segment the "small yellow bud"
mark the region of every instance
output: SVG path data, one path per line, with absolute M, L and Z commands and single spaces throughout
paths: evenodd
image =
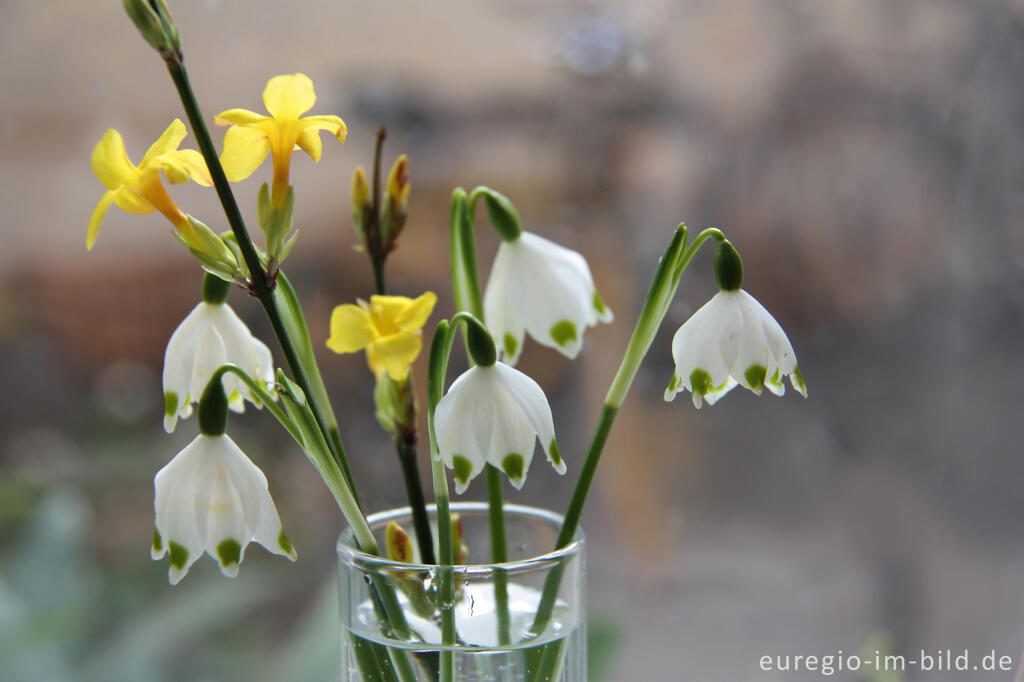
M 354 232 L 355 231 L 360 247 L 367 248 L 367 227 L 371 219 L 372 204 L 367 179 L 362 166 L 356 168 L 353 174 L 351 193 Z
M 385 538 L 387 557 L 393 561 L 404 563 L 412 563 L 414 560 L 413 547 L 412 541 L 409 535 L 400 525 L 391 520 L 386 529 Z
M 403 154 L 398 157 L 389 174 L 387 191 L 389 200 L 394 201 L 403 211 L 407 202 L 410 191 L 410 186 L 407 173 L 408 169 L 407 155 Z

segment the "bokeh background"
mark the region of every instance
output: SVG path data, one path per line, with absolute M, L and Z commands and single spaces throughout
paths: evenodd
M 797 350 L 811 396 L 755 397 L 738 389 L 712 408 L 661 400 L 672 369 L 670 334 L 714 292 L 709 250 L 696 258 L 612 434 L 583 522 L 589 534 L 592 680 L 722 682 L 816 679 L 819 675 L 761 672 L 762 655 L 954 649 L 1019 657 L 1024 633 L 1024 470 L 1021 427 L 1024 321 L 1024 143 L 1024 3 L 1019 0 L 663 0 L 623 3 L 560 0 L 277 2 L 270 0 L 172 1 L 197 95 L 208 117 L 231 106 L 261 110 L 260 93 L 270 75 L 303 71 L 317 83 L 317 113 L 339 113 L 350 129 L 344 146 L 327 139 L 319 166 L 299 155 L 292 166 L 301 238 L 288 264 L 316 338 L 324 339 L 331 306 L 371 293 L 370 268 L 353 246 L 347 185 L 355 164 L 369 165 L 376 127 L 388 125 L 385 163 L 407 152 L 413 188 L 409 223 L 389 267 L 392 291 L 414 295 L 430 287 L 442 296 L 437 315 L 451 315 L 445 238 L 451 188 L 488 184 L 512 198 L 528 228 L 585 253 L 617 322 L 591 330 L 576 363 L 529 342 L 521 364 L 551 397 L 569 475 L 560 479 L 539 459 L 517 501 L 562 509 L 659 254 L 678 223 L 723 228 L 745 256 L 747 288 L 777 316 Z M 166 71 L 115 2 L 7 0 L 0 5 L 0 213 L 0 680 L 13 681 L 336 680 L 339 655 L 333 544 L 343 521 L 310 466 L 268 416 L 251 410 L 231 423 L 232 435 L 263 469 L 301 559 L 294 565 L 252 548 L 237 580 L 227 580 L 205 559 L 174 589 L 147 555 L 152 532 L 152 477 L 194 434 L 188 421 L 170 438 L 161 430 L 161 359 L 168 336 L 198 298 L 199 271 L 159 217 L 110 212 L 93 252 L 84 251 L 86 222 L 103 189 L 89 170 L 89 151 L 107 127 L 118 128 L 135 160 L 181 110 Z M 400 505 L 403 493 L 392 448 L 372 418 L 371 378 L 361 358 L 322 351 L 321 361 L 368 508 Z M 193 185 L 171 190 L 180 204 L 218 230 L 227 228 L 213 193 Z M 846 680 L 1008 680 L 1013 673 L 908 673 L 902 675 L 836 674 Z M 231 302 L 259 336 L 272 338 L 256 302 L 237 292 Z M 266 167 L 236 190 L 250 221 Z M 478 244 L 485 275 L 497 241 L 484 228 Z

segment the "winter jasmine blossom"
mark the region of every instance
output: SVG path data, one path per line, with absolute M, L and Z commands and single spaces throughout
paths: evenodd
M 169 433 L 174 431 L 178 418 L 188 418 L 212 374 L 220 366 L 226 363 L 236 364 L 273 394 L 274 368 L 269 348 L 252 334 L 245 324 L 225 302 L 230 285 L 207 273 L 204 277 L 203 301 L 194 308 L 172 334 L 165 353 L 163 376 L 165 403 L 164 428 Z M 230 408 L 238 413 L 244 411 L 244 400 L 248 400 L 259 407 L 261 403 L 240 379 L 232 375 L 223 378 Z
M 501 242 L 486 288 L 483 301 L 485 320 L 501 351 L 504 362 L 513 366 L 521 353 L 524 331 L 540 344 L 556 349 L 568 358 L 575 358 L 581 348 L 584 330 L 601 322 L 612 322 L 613 314 L 598 295 L 588 264 L 582 255 L 529 232 L 522 232 L 516 239 Z
M 372 296 L 370 302 L 359 300 L 358 305 L 346 304 L 337 306 L 332 312 L 330 324 L 330 336 L 327 341 L 328 348 L 337 353 L 352 353 L 365 349 L 368 365 L 378 378 L 386 371 L 393 380 L 400 382 L 404 380 L 410 367 L 420 352 L 422 345 L 421 330 L 434 308 L 437 296 L 432 292 L 427 292 L 415 299 L 398 296 Z
M 104 217 L 111 204 L 115 204 L 124 211 L 134 214 L 147 214 L 158 211 L 170 221 L 189 245 L 203 252 L 205 245 L 189 218 L 170 198 L 160 178 L 161 171 L 170 183 L 177 184 L 193 179 L 202 186 L 211 186 L 212 182 L 206 165 L 200 153 L 194 150 L 179 150 L 178 147 L 186 135 L 184 124 L 176 118 L 144 155 L 138 166 L 133 165 L 127 155 L 122 137 L 117 130 L 108 129 L 94 148 L 91 159 L 92 170 L 108 190 L 99 201 L 90 218 L 87 234 L 87 249 L 92 249 Z
M 759 395 L 764 388 L 781 397 L 784 392 L 783 378 L 788 375 L 794 388 L 806 397 L 807 393 L 792 346 L 780 325 L 760 303 L 740 287 L 742 280 L 742 265 L 738 254 L 729 242 L 723 241 L 717 247 L 715 269 L 721 290 L 678 329 L 672 341 L 672 351 L 676 366 L 674 374 L 665 394 L 665 399 L 670 402 L 683 389 L 691 391 L 695 407 L 700 408 L 704 399 L 713 404 L 738 384 Z
M 547 457 L 558 473 L 565 474 L 566 468 L 556 442 L 551 411 L 544 392 L 536 382 L 521 372 L 501 362 L 495 362 L 490 366 L 476 365 L 457 378 L 437 406 L 434 419 L 439 458 L 454 471 L 457 494 L 465 491 L 470 481 L 489 463 L 504 472 L 517 490 L 524 484 L 535 446 L 534 440 L 539 439 Z
M 232 125 L 225 135 L 223 151 L 220 158 L 228 179 L 233 182 L 245 179 L 260 166 L 268 154 L 272 155 L 274 170 L 271 195 L 274 206 L 284 201 L 289 185 L 290 160 L 293 149 L 297 146 L 303 150 L 317 163 L 320 159 L 323 147 L 318 133 L 325 129 L 343 143 L 348 130 L 340 117 L 329 115 L 300 117 L 315 105 L 316 98 L 312 81 L 307 75 L 297 74 L 275 76 L 269 80 L 263 93 L 263 103 L 270 115 L 266 116 L 244 109 L 230 109 L 217 115 L 214 122 L 220 125 Z

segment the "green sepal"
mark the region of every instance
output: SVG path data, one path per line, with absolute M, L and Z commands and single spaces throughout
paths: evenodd
M 467 317 L 466 324 L 466 340 L 469 351 L 474 363 L 481 367 L 491 367 L 497 362 L 497 351 L 491 334 L 481 322 L 474 317 Z
M 202 297 L 203 301 L 209 304 L 224 304 L 229 296 L 232 285 L 232 280 L 226 280 L 219 276 L 208 272 L 203 275 L 202 284 Z

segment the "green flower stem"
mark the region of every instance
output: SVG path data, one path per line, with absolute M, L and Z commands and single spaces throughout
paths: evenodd
M 443 320 L 438 323 L 431 345 L 428 380 L 428 425 L 431 450 L 431 467 L 436 506 L 439 549 L 439 560 L 438 575 L 442 625 L 442 646 L 440 668 L 440 682 L 452 682 L 454 678 L 454 658 L 450 647 L 456 644 L 457 638 L 454 611 L 455 596 L 453 571 L 454 557 L 449 492 L 444 463 L 440 458 L 434 422 L 436 408 L 442 397 L 447 369 L 456 327 Z
M 417 454 L 415 425 L 411 427 L 399 427 L 394 439 L 413 518 L 413 524 L 420 550 L 420 561 L 425 564 L 436 564 L 433 543 L 433 538 L 427 514 L 422 482 L 416 460 Z M 409 396 L 413 395 L 410 387 Z
M 482 188 L 477 188 L 468 200 L 463 189 L 457 188 L 453 193 L 450 223 L 450 262 L 452 285 L 457 310 L 467 311 L 480 320 L 485 319 L 479 282 L 478 265 L 475 247 L 475 223 L 474 212 L 477 200 L 482 194 Z M 500 471 L 489 463 L 484 466 L 487 488 L 492 563 L 506 563 L 508 557 Z M 508 608 L 507 575 L 498 573 L 495 580 L 495 601 L 497 613 L 499 643 L 506 643 L 509 637 L 510 619 Z M 472 354 L 467 352 L 468 359 L 472 363 Z
M 687 247 L 687 233 L 685 225 L 680 225 L 659 263 L 633 333 L 622 361 L 608 392 L 589 448 L 556 542 L 556 549 L 566 546 L 572 539 L 578 527 L 581 514 L 602 453 L 616 415 L 665 316 L 677 289 L 682 274 L 701 245 L 710 238 L 725 239 L 717 228 L 707 228 Z M 547 577 L 538 610 L 531 628 L 534 637 L 541 634 L 550 620 L 563 571 L 561 565 L 552 570 Z
M 246 228 L 240 211 L 220 162 L 190 83 L 184 64 L 178 56 L 173 55 L 165 59 L 169 73 L 176 87 L 197 142 L 211 175 L 216 190 L 250 275 L 252 291 L 264 308 L 290 368 L 297 382 L 307 394 L 316 396 L 274 296 L 275 282 L 268 277 L 260 261 L 259 256 Z M 332 453 L 344 471 L 349 470 L 340 438 L 332 434 Z M 331 434 L 330 425 L 326 422 L 317 406 L 312 407 L 322 434 Z
M 217 368 L 208 382 L 220 381 L 225 373 L 233 374 L 243 381 L 252 393 L 256 394 L 264 405 L 298 443 L 301 447 L 303 443 L 301 433 L 287 414 L 276 402 L 275 398 L 247 373 L 237 365 L 226 363 Z

